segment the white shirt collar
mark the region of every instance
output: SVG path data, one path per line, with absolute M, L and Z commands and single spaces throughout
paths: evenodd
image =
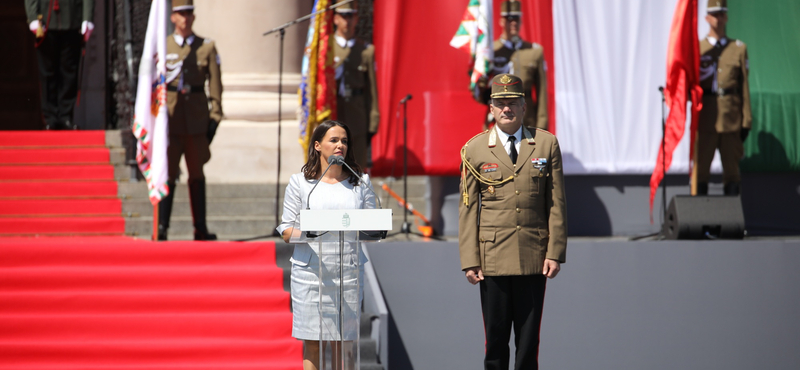
M 512 135 L 509 135 L 503 131 L 495 124 L 495 129 L 501 141 L 507 152 L 510 151 L 510 147 L 506 147 L 507 142 L 508 144 L 508 138 L 511 136 L 516 137 L 515 146 L 519 147 L 518 146 L 521 141 L 522 137 L 522 126 L 520 126 L 516 132 Z
M 348 40 L 341 36 L 337 34 L 335 37 L 337 43 L 340 47 L 345 48 L 352 48 L 354 44 L 356 39 L 354 38 Z
M 180 35 L 176 33 L 173 35 L 176 42 L 179 46 L 183 46 L 184 40 L 184 38 Z M 193 42 L 195 37 L 193 33 L 186 39 L 187 43 L 187 44 L 191 45 Z
M 709 42 L 712 46 L 716 46 L 718 39 L 714 37 L 708 36 L 707 38 Z M 724 46 L 726 45 L 728 41 L 726 37 L 724 37 L 719 40 L 722 46 Z
M 505 47 L 513 50 L 517 50 L 521 48 L 523 44 L 523 40 L 521 38 L 517 37 L 515 41 L 506 40 L 501 38 L 500 40 L 504 45 Z

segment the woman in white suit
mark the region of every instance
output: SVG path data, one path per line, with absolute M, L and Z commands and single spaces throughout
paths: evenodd
M 319 125 L 313 132 L 308 153 L 308 159 L 301 172 L 292 175 L 285 193 L 282 222 L 277 229 L 288 244 L 293 235 L 300 235 L 299 230 L 295 230 L 301 209 L 348 209 L 375 208 L 376 199 L 369 178 L 355 161 L 350 139 L 350 130 L 345 124 L 337 121 L 327 120 Z M 293 336 L 304 341 L 304 369 L 319 369 L 320 338 L 323 342 L 343 340 L 346 344 L 356 339 L 358 323 L 351 323 L 342 334 L 342 338 L 337 338 L 338 333 L 320 332 L 319 289 L 320 280 L 319 273 L 320 256 L 317 243 L 307 244 L 296 244 L 291 259 L 291 291 L 293 314 Z M 363 286 L 358 283 L 359 291 L 344 295 L 345 300 L 342 309 L 354 312 L 359 309 L 363 298 Z M 345 257 L 350 256 L 350 261 L 340 261 L 348 265 L 354 265 L 355 243 L 346 243 Z M 328 165 L 331 156 L 343 156 L 345 162 L 356 174 L 337 164 Z M 358 273 L 363 281 L 363 267 L 367 257 L 358 248 Z M 325 327 L 338 327 L 336 318 L 323 314 L 322 319 Z M 340 364 L 338 342 L 333 342 L 333 364 Z M 358 277 L 354 273 L 344 276 L 344 284 L 351 287 Z M 324 286 L 340 284 L 337 277 L 322 281 Z M 323 265 L 340 262 L 327 259 L 338 257 L 323 254 Z M 334 306 L 327 295 L 323 294 L 323 306 L 327 304 Z M 352 355 L 352 347 L 346 350 Z M 354 364 L 352 357 L 347 363 Z

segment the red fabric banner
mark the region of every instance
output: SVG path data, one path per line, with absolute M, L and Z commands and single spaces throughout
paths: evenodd
M 373 176 L 403 176 L 403 124 L 402 107 L 398 102 L 409 93 L 414 97 L 408 104 L 408 161 L 409 175 L 442 175 L 457 176 L 460 162 L 459 151 L 465 142 L 480 132 L 487 112 L 487 107 L 473 100 L 469 88 L 469 56 L 448 45 L 458 27 L 469 0 L 447 1 L 413 0 L 385 0 L 374 3 L 374 43 L 376 48 L 377 76 L 381 117 L 380 127 L 372 142 Z M 521 35 L 524 39 L 541 44 L 544 48 L 548 67 L 548 82 L 550 125 L 554 127 L 555 122 L 552 14 L 551 0 L 535 1 L 523 1 L 524 16 Z M 495 6 L 495 18 L 499 17 L 499 0 Z M 495 35 L 500 35 L 500 27 L 495 26 Z
M 699 85 L 699 45 L 697 28 L 698 24 L 698 11 L 697 0 L 679 0 L 674 13 L 670 34 L 667 61 L 667 78 L 665 92 L 666 103 L 670 110 L 666 123 L 664 148 L 659 147 L 658 158 L 650 182 L 650 213 L 652 222 L 653 201 L 659 184 L 663 177 L 663 172 L 671 166 L 673 153 L 685 132 L 686 110 L 687 99 L 691 93 L 692 106 L 690 136 L 691 134 L 690 159 L 693 155 L 694 141 L 700 110 L 702 106 L 702 90 Z

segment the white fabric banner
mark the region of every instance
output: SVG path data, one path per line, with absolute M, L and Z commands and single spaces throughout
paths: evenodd
M 666 84 L 666 57 L 671 23 L 677 0 L 654 1 L 650 0 L 553 0 L 554 47 L 557 133 L 564 158 L 564 173 L 569 174 L 652 174 L 662 139 L 662 121 L 661 94 L 657 88 Z M 688 174 L 690 137 L 687 132 L 675 151 L 672 165 L 667 173 Z M 705 0 L 700 0 L 698 37 L 707 35 L 708 28 L 705 18 Z M 721 172 L 719 160 L 715 158 L 711 172 Z M 691 127 L 687 119 L 687 130 Z
M 169 138 L 168 133 L 168 117 L 166 97 L 166 54 L 167 4 L 166 0 L 153 0 L 150 11 L 142 56 L 140 64 L 134 115 L 133 132 L 138 141 L 137 146 L 137 160 L 140 170 L 146 179 L 150 201 L 155 205 L 169 192 L 167 185 L 168 177 L 167 147 Z

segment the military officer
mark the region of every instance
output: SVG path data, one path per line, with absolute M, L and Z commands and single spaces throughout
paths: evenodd
M 526 128 L 521 121 L 526 111 L 524 83 L 518 76 L 501 73 L 492 79 L 490 108 L 496 123 L 494 127 L 471 138 L 462 149 L 462 201 L 459 206 L 459 247 L 462 270 L 471 284 L 479 284 L 486 339 L 484 369 L 509 369 L 509 333 L 513 324 L 516 348 L 515 369 L 536 369 L 540 326 L 546 282 L 546 278 L 554 278 L 560 270 L 560 264 L 565 262 L 567 234 L 566 207 L 561 152 L 556 136 L 544 130 Z
M 39 63 L 42 111 L 46 129 L 77 129 L 73 122 L 73 114 L 78 92 L 78 74 L 82 45 L 88 41 L 93 30 L 94 0 L 24 0 L 30 30 L 37 36 L 37 54 Z
M 368 156 L 371 138 L 376 133 L 379 123 L 378 102 L 375 69 L 374 46 L 355 36 L 356 26 L 358 22 L 358 11 L 354 1 L 336 8 L 333 21 L 336 28 L 335 34 L 334 55 L 335 78 L 337 89 L 337 119 L 347 124 L 350 128 L 352 136 L 353 149 L 357 163 L 365 167 L 370 165 Z
M 169 195 L 159 203 L 159 225 L 158 236 L 159 240 L 166 240 L 175 189 L 175 182 L 179 173 L 179 163 L 181 156 L 185 156 L 188 173 L 188 182 L 194 229 L 194 240 L 216 240 L 216 235 L 208 232 L 206 224 L 206 187 L 203 166 L 210 158 L 209 145 L 223 116 L 221 104 L 222 90 L 220 60 L 213 40 L 193 34 L 192 27 L 195 18 L 193 0 L 173 0 L 171 19 L 175 26 L 175 33 L 167 38 L 167 75 L 168 84 L 167 101 L 169 117 L 169 144 L 168 149 Z M 205 90 L 208 79 L 208 96 Z
M 744 153 L 743 143 L 751 129 L 752 123 L 748 77 L 748 57 L 746 45 L 740 40 L 728 38 L 726 34 L 727 12 L 727 0 L 709 0 L 706 19 L 710 26 L 709 35 L 700 41 L 701 65 L 701 86 L 703 90 L 703 98 L 695 149 L 693 176 L 694 195 L 707 195 L 710 176 L 710 168 L 716 149 L 719 149 L 723 170 L 724 195 L 739 195 L 741 176 L 738 165 Z
M 519 36 L 522 19 L 521 1 L 512 0 L 501 3 L 501 16 L 499 23 L 503 31 L 500 38 L 494 42 L 494 66 L 490 76 L 506 73 L 518 76 L 522 79 L 524 88 L 527 109 L 524 119 L 524 125 L 530 129 L 535 128 L 548 130 L 547 91 L 546 65 L 542 46 L 536 43 L 531 43 L 524 40 Z M 487 80 L 482 81 L 482 92 L 478 94 L 481 103 L 488 104 L 489 87 L 485 85 Z

